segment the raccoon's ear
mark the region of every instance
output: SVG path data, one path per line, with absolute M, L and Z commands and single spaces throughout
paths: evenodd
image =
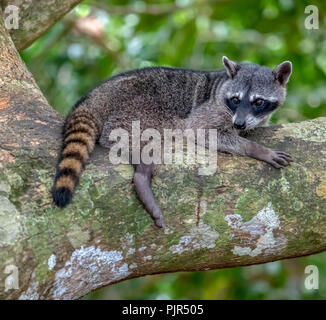
M 292 63 L 289 61 L 285 61 L 275 68 L 273 71 L 275 78 L 282 86 L 285 86 L 287 83 L 292 72 Z
M 227 72 L 228 76 L 232 79 L 234 78 L 240 68 L 240 65 L 237 63 L 229 59 L 225 56 L 223 56 L 222 60 Z

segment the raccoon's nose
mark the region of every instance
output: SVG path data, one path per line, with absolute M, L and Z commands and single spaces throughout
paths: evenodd
M 234 127 L 237 129 L 244 129 L 246 126 L 246 124 L 244 120 L 236 120 L 234 123 Z

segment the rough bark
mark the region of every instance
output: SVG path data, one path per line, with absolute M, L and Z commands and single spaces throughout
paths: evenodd
M 19 8 L 19 28 L 10 30 L 11 37 L 18 51 L 19 50 L 23 50 L 29 46 L 49 29 L 76 5 L 83 0 L 41 0 L 43 1 L 35 0 L 2 0 L 0 2 L 3 12 L 8 5 L 13 5 Z
M 109 164 L 107 151 L 98 146 L 84 174 L 72 204 L 64 210 L 54 207 L 49 192 L 54 174 L 57 154 L 59 148 L 62 119 L 48 104 L 21 60 L 0 19 L 0 227 L 0 299 L 76 299 L 97 288 L 127 279 L 150 274 L 181 271 L 205 270 L 254 264 L 311 254 L 326 250 L 326 118 L 260 129 L 255 132 L 251 138 L 271 147 L 284 150 L 292 155 L 295 161 L 290 167 L 279 171 L 264 163 L 242 157 L 220 154 L 218 158 L 218 172 L 210 176 L 199 176 L 195 165 L 168 165 L 158 168 L 153 184 L 154 193 L 163 212 L 167 226 L 165 230 L 158 230 L 137 199 L 132 182 L 133 169 L 127 165 L 113 166 Z M 19 282 L 18 289 L 8 289 L 15 274 L 11 273 L 12 267 L 17 267 Z

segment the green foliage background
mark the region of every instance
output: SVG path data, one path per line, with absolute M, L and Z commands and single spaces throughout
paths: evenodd
M 299 121 L 326 115 L 326 2 L 322 0 L 309 1 L 299 0 L 228 0 L 192 0 L 162 1 L 102 0 L 83 2 L 41 38 L 21 54 L 52 106 L 62 114 L 66 114 L 75 101 L 89 90 L 108 77 L 128 69 L 157 65 L 164 65 L 197 69 L 213 69 L 222 68 L 221 56 L 226 55 L 232 59 L 242 62 L 249 61 L 273 67 L 285 60 L 293 61 L 294 71 L 290 82 L 287 103 L 272 117 L 272 123 Z M 132 280 L 99 290 L 87 296 L 88 299 L 125 299 L 314 299 L 326 299 L 326 254 L 320 254 L 309 257 L 275 262 L 262 265 L 196 273 L 181 273 L 153 276 Z M 319 268 L 319 290 L 308 290 L 304 288 L 305 267 L 312 264 Z M 313 4 L 319 8 L 319 30 L 309 30 L 305 28 L 305 7 Z

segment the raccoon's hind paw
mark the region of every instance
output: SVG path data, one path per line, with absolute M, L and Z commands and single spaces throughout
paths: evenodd
M 163 216 L 158 217 L 160 218 L 154 218 L 154 222 L 156 226 L 160 228 L 164 228 L 166 227 L 165 224 L 163 220 Z
M 59 187 L 61 188 L 54 189 L 52 192 L 52 196 L 54 201 L 56 205 L 62 208 L 66 207 L 71 201 L 72 197 L 72 192 L 69 188 L 63 187 Z

